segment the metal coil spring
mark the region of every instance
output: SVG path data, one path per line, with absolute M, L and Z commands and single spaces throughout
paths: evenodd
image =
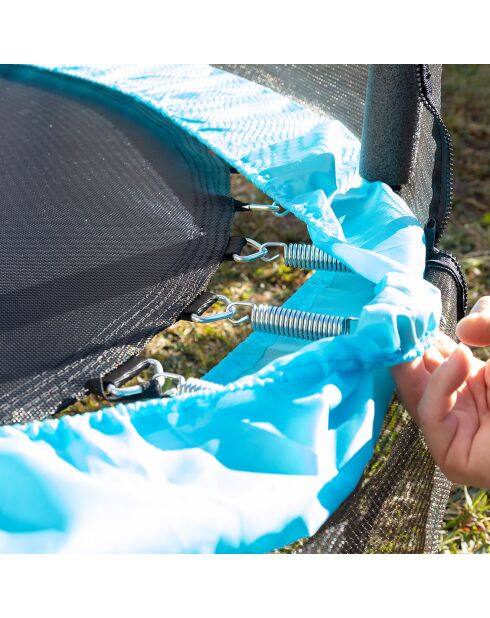
M 176 387 L 175 391 L 175 395 L 182 395 L 200 392 L 204 393 L 205 392 L 214 392 L 218 390 L 223 387 L 221 385 L 210 382 L 196 378 L 188 378 L 183 382 Z
M 324 315 L 280 307 L 260 304 L 253 307 L 250 319 L 253 330 L 265 333 L 311 340 L 317 340 L 322 338 L 348 334 L 351 326 L 352 318 Z
M 351 270 L 341 262 L 313 245 L 294 243 L 284 244 L 284 260 L 286 265 L 293 268 L 313 270 L 324 270 L 338 272 L 351 272 Z

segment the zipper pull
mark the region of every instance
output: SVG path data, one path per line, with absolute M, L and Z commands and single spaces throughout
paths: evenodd
M 430 218 L 427 223 L 424 229 L 425 234 L 426 248 L 426 261 L 432 257 L 439 252 L 435 246 L 435 242 L 437 235 L 437 223 L 434 218 Z

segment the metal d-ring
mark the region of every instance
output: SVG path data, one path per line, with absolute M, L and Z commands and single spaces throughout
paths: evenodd
M 298 243 L 288 243 L 275 241 L 267 242 L 261 244 L 254 240 L 247 238 L 247 243 L 258 250 L 254 253 L 244 256 L 240 256 L 234 253 L 234 260 L 241 262 L 249 262 L 259 259 L 264 262 L 271 262 L 280 257 L 280 253 L 269 255 L 269 248 L 278 248 L 282 249 L 284 262 L 287 267 L 311 270 L 322 270 L 326 271 L 348 273 L 352 272 L 347 266 L 334 257 L 313 245 Z
M 233 318 L 236 312 L 236 310 L 232 307 L 232 303 L 230 299 L 224 295 L 216 295 L 216 299 L 222 301 L 226 305 L 226 309 L 224 311 L 212 314 L 206 315 L 199 315 L 195 313 L 191 314 L 191 320 L 196 323 L 211 323 L 222 320 L 227 319 Z
M 243 256 L 236 253 L 232 255 L 235 262 L 249 262 L 253 261 L 257 259 L 262 259 L 266 256 L 268 252 L 267 248 L 253 239 L 249 238 L 246 238 L 247 244 L 258 250 L 254 253 L 249 254 Z
M 233 255 L 233 259 L 238 262 L 251 262 L 259 259 L 264 262 L 269 263 L 274 261 L 280 257 L 279 253 L 272 256 L 268 256 L 269 252 L 269 247 L 281 247 L 286 252 L 287 248 L 287 244 L 283 242 L 273 242 L 259 243 L 253 239 L 246 238 L 247 243 L 258 250 L 254 253 L 243 256 L 236 254 Z
M 143 394 L 148 387 L 152 386 L 156 387 L 156 391 L 160 397 L 173 397 L 180 395 L 202 391 L 212 392 L 212 391 L 221 389 L 220 385 L 194 378 L 186 378 L 180 374 L 164 371 L 160 362 L 155 359 L 147 359 L 147 366 L 152 367 L 154 372 L 150 379 L 144 383 L 125 387 L 118 387 L 113 384 L 109 384 L 106 389 L 108 394 L 113 398 L 120 399 L 137 396 Z

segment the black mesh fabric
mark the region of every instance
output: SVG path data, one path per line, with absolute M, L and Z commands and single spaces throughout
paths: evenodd
M 363 128 L 365 101 L 368 76 L 368 65 L 293 65 L 236 65 L 214 65 L 220 68 L 261 84 L 289 97 L 315 111 L 343 122 L 357 137 L 361 138 Z M 426 224 L 432 192 L 432 175 L 436 145 L 432 137 L 433 119 L 430 113 L 419 102 L 419 122 L 413 137 L 414 142 L 415 160 L 408 183 L 401 188 L 401 194 L 421 223 Z M 441 65 L 430 65 L 434 103 L 440 108 L 441 72 Z M 415 81 L 415 65 L 412 66 Z
M 356 136 L 361 137 L 364 112 L 365 97 L 368 73 L 368 65 L 336 65 L 306 64 L 263 65 L 231 64 L 229 65 L 213 65 L 219 68 L 238 75 L 267 87 L 288 97 L 323 115 L 341 120 Z
M 0 311 L 0 423 L 22 422 L 49 415 L 64 398 L 83 393 L 85 379 L 108 372 L 141 349 L 152 334 L 172 324 L 184 308 L 203 290 L 222 259 L 229 237 L 234 208 L 229 193 L 229 168 L 202 145 L 149 109 L 88 83 L 29 68 L 2 65 L 0 69 Z
M 315 536 L 300 543 L 299 553 L 416 553 L 437 551 L 439 532 L 451 485 L 435 466 L 418 429 L 400 404 L 395 399 L 387 413 L 382 432 L 372 459 L 355 491 L 330 518 Z M 217 65 L 221 68 L 262 84 L 290 97 L 312 109 L 341 121 L 360 138 L 363 132 L 364 106 L 368 72 L 368 65 Z M 432 136 L 433 118 L 419 102 L 418 123 L 413 136 L 414 161 L 408 181 L 401 189 L 402 196 L 423 225 L 427 222 L 432 194 L 432 177 L 434 166 L 436 145 Z M 450 275 L 431 271 L 428 278 L 441 289 L 444 308 L 444 329 L 449 335 L 454 333 L 457 309 L 456 288 Z M 440 108 L 441 65 L 431 65 L 433 96 L 436 106 Z

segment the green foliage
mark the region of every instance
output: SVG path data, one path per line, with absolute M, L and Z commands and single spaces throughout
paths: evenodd
M 467 487 L 457 487 L 453 492 L 446 513 L 443 532 L 440 547 L 442 553 L 490 553 L 490 498 L 487 490 Z

